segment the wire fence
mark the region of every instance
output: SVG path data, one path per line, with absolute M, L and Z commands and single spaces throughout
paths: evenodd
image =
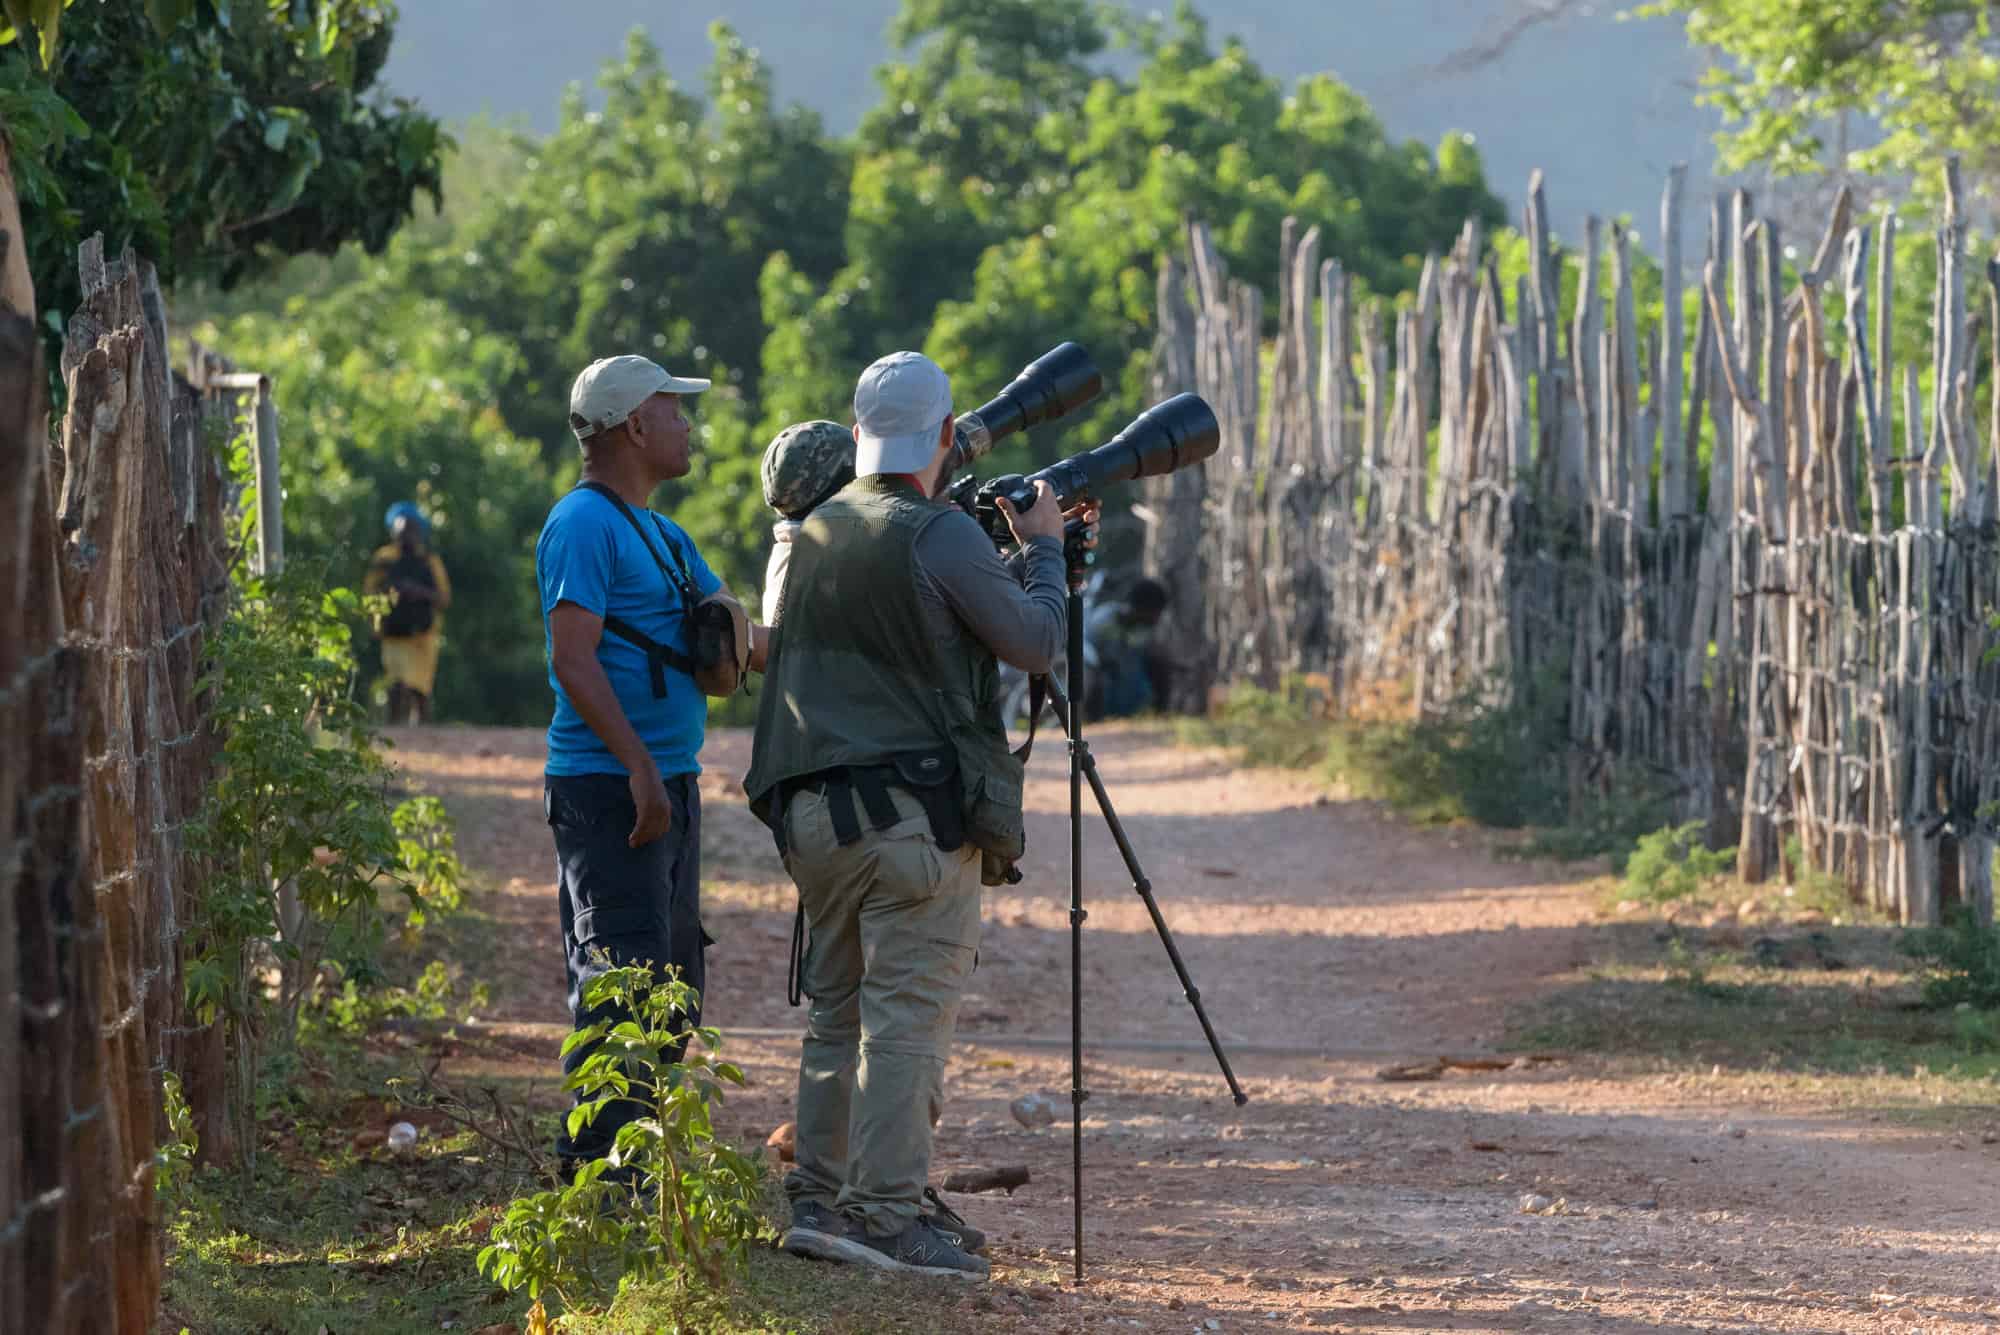
M 185 1016 L 180 968 L 182 927 L 200 872 L 182 843 L 216 761 L 199 684 L 204 638 L 220 616 L 228 590 L 219 468 L 201 432 L 202 402 L 169 369 L 165 310 L 152 268 L 130 255 L 108 261 L 96 240 L 80 251 L 83 305 L 68 325 L 61 364 L 68 405 L 54 449 L 46 439 L 46 383 L 29 305 L 0 316 L 1 429 L 0 502 L 6 516 L 0 643 L 0 810 L 9 813 L 0 924 L 0 1020 L 21 1042 L 0 1047 L 0 1330 L 147 1332 L 157 1317 L 161 1258 L 152 1165 L 163 1128 L 162 1075 L 179 1072 L 203 1134 L 221 1136 L 222 1033 Z
M 1525 268 L 1508 282 L 1474 222 L 1447 256 L 1428 259 L 1413 303 L 1357 309 L 1346 273 L 1288 219 L 1281 241 L 1277 336 L 1268 342 L 1259 290 L 1231 277 L 1205 226 L 1190 223 L 1186 256 L 1162 267 L 1152 385 L 1159 395 L 1194 388 L 1217 410 L 1223 445 L 1205 467 L 1155 481 L 1147 561 L 1172 590 L 1186 707 L 1203 704 L 1214 685 L 1320 674 L 1339 700 L 1386 682 L 1409 683 L 1420 711 L 1559 682 L 1573 794 L 1639 772 L 1737 853 L 1746 881 L 1809 868 L 1843 878 L 1861 899 L 1908 922 L 1934 923 L 1953 901 L 1991 919 L 2000 750 L 2000 672 L 1985 659 L 1996 638 L 2000 411 L 1982 432 L 1975 409 L 2000 367 L 2000 265 L 1986 266 L 1987 313 L 1969 317 L 1963 214 L 1954 163 L 1935 245 L 1934 335 L 1927 368 L 1892 365 L 1896 218 L 1858 227 L 1843 191 L 1810 262 L 1787 274 L 1777 228 L 1741 190 L 1714 202 L 1700 283 L 1687 287 L 1682 256 L 1682 168 L 1670 173 L 1661 206 L 1660 315 L 1641 336 L 1631 232 L 1590 220 L 1572 255 L 1549 234 L 1542 179 L 1529 183 Z M 1575 298 L 1561 305 L 1567 259 Z

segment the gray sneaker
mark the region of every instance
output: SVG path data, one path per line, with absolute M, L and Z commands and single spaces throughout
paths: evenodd
M 986 1236 L 983 1231 L 970 1224 L 943 1200 L 936 1188 L 927 1185 L 923 1190 L 920 1207 L 923 1216 L 941 1233 L 953 1239 L 966 1254 L 981 1255 L 986 1249 Z
M 953 1237 L 937 1229 L 928 1218 L 919 1217 L 900 1233 L 889 1237 L 874 1237 L 862 1229 L 839 1240 L 840 1259 L 892 1270 L 925 1274 L 977 1282 L 988 1279 L 991 1265 L 984 1259 L 967 1253 Z
M 854 1252 L 865 1232 L 859 1224 L 843 1215 L 831 1205 L 817 1201 L 799 1201 L 792 1205 L 791 1225 L 780 1240 L 781 1249 L 793 1255 L 831 1261 L 850 1261 L 855 1259 Z

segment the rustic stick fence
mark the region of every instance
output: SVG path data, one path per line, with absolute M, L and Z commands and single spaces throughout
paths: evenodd
M 1953 900 L 1990 919 L 2000 761 L 2000 668 L 1986 662 L 2000 586 L 2000 395 L 1982 432 L 1976 406 L 2000 372 L 2000 261 L 1987 263 L 1975 308 L 1955 164 L 1935 245 L 1934 337 L 1928 372 L 1892 365 L 1895 217 L 1858 225 L 1845 191 L 1788 288 L 1779 229 L 1740 191 L 1714 201 L 1692 332 L 1684 318 L 1684 167 L 1669 173 L 1660 211 L 1662 318 L 1640 337 L 1631 232 L 1590 219 L 1574 256 L 1551 237 L 1541 175 L 1529 183 L 1526 270 L 1509 283 L 1474 222 L 1446 256 L 1427 258 L 1413 302 L 1357 308 L 1348 274 L 1288 219 L 1281 240 L 1276 337 L 1267 341 L 1259 289 L 1231 277 L 1205 226 L 1190 223 L 1186 256 L 1162 267 L 1153 379 L 1159 393 L 1195 388 L 1217 409 L 1224 444 L 1208 465 L 1155 483 L 1147 559 L 1173 591 L 1187 705 L 1203 704 L 1213 683 L 1319 673 L 1340 700 L 1373 683 L 1410 682 L 1421 711 L 1553 679 L 1566 706 L 1572 792 L 1640 772 L 1667 787 L 1682 815 L 1737 843 L 1743 878 L 1765 880 L 1792 839 L 1807 866 L 1843 877 L 1868 903 L 1907 922 L 1934 922 Z M 1560 308 L 1565 258 L 1576 263 L 1575 300 Z
M 161 1258 L 153 1180 L 164 1071 L 179 1071 L 205 1133 L 220 1137 L 221 1030 L 185 1020 L 178 940 L 198 872 L 182 841 L 212 772 L 216 744 L 198 688 L 201 649 L 227 598 L 220 473 L 200 430 L 201 401 L 168 367 L 165 310 L 151 266 L 86 244 L 81 255 L 84 303 L 69 324 L 61 364 L 68 402 L 56 448 L 47 439 L 46 381 L 24 266 L 15 282 L 21 232 L 10 179 L 0 179 L 0 235 L 11 259 L 0 317 L 0 741 L 0 1001 L 0 1049 L 0 1330 L 149 1332 L 157 1317 Z

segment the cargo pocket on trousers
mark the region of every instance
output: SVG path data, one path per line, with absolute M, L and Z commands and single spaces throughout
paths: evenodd
M 658 964 L 666 962 L 649 958 L 657 951 L 658 934 L 649 906 L 608 904 L 577 909 L 573 921 L 573 932 L 578 945 L 588 955 L 603 950 L 614 965 Z
M 945 881 L 944 859 L 950 855 L 941 853 L 919 819 L 905 822 L 899 834 L 893 830 L 882 837 L 876 848 L 877 874 L 886 885 L 894 887 L 896 900 L 909 903 L 920 903 L 933 899 Z

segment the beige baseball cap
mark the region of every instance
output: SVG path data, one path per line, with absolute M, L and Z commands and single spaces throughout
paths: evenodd
M 710 379 L 676 377 L 647 358 L 629 354 L 595 360 L 576 377 L 570 393 L 570 424 L 580 442 L 623 423 L 639 405 L 656 393 L 695 394 L 711 388 Z

